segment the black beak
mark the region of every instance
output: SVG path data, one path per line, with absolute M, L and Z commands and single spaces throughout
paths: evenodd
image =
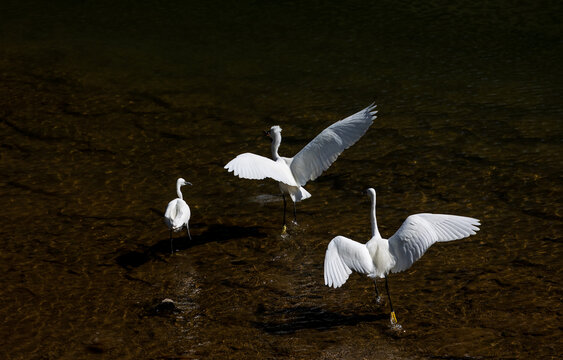
M 272 137 L 270 135 L 270 131 L 269 130 L 267 131 L 263 131 L 264 135 L 268 137 Z

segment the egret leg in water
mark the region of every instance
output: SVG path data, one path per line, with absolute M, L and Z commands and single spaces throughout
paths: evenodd
M 285 196 L 286 195 L 282 193 L 282 197 L 284 205 L 283 208 L 283 218 L 282 235 L 287 233 L 286 213 L 286 208 L 287 202 Z M 294 201 L 293 204 L 293 214 L 294 218 L 293 220 L 293 224 L 297 225 L 296 214 L 296 206 Z
M 383 301 L 382 297 L 380 296 L 380 292 L 379 292 L 377 284 L 377 279 L 374 279 L 374 284 L 376 295 L 376 300 L 375 300 L 378 305 L 382 303 Z
M 171 253 L 174 253 L 173 238 L 173 231 L 171 228 L 170 233 L 170 237 L 171 249 Z M 190 241 L 192 240 L 188 224 L 186 224 L 186 226 L 188 237 Z
M 189 228 L 189 224 L 186 224 L 187 234 L 188 232 L 188 237 L 190 241 L 192 240 Z
M 282 235 L 285 234 L 286 234 L 287 227 L 286 224 L 286 201 L 285 194 L 282 193 L 283 205 L 283 218 Z
M 385 276 L 385 283 L 386 291 L 388 295 L 389 304 L 390 308 L 390 321 L 392 325 L 396 325 L 400 326 L 397 321 L 397 320 L 392 304 L 390 293 L 389 291 L 388 280 L 387 276 Z

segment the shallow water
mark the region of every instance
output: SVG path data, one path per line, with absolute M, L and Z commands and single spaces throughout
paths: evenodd
M 303 358 L 336 359 L 379 358 L 556 358 L 562 351 L 561 143 L 563 138 L 561 6 L 549 2 L 518 5 L 435 1 L 424 5 L 397 2 L 322 4 L 247 2 L 234 5 L 175 2 L 56 2 L 47 4 L 31 1 L 0 5 L 0 167 L 2 172 L 0 222 L 0 355 L 5 359 Z M 388 304 L 375 305 L 372 281 L 355 273 L 341 290 L 323 286 L 323 258 L 328 241 L 338 234 L 366 242 L 370 233 L 368 199 L 361 191 L 373 186 L 378 192 L 378 219 L 383 237 L 389 237 L 409 214 L 420 212 L 450 213 L 481 218 L 481 232 L 467 239 L 433 246 L 410 270 L 389 277 L 395 311 L 406 333 L 390 331 Z M 313 197 L 297 205 L 299 225 L 290 227 L 288 236 L 280 236 L 282 205 L 275 182 L 236 179 L 222 167 L 237 154 L 249 151 L 268 156 L 271 151 L 261 132 L 276 123 L 284 128 L 281 156 L 292 156 L 323 128 L 375 101 L 380 113 L 365 137 L 345 152 L 324 175 L 306 186 Z M 175 196 L 175 179 L 181 176 L 194 184 L 182 190 L 192 209 L 191 240 L 179 233 L 173 256 L 162 216 L 166 203 Z M 177 311 L 164 311 L 156 306 L 166 297 L 176 301 Z

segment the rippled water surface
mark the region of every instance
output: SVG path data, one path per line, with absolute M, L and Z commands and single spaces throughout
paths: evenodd
M 561 4 L 549 1 L 522 3 L 503 2 L 434 1 L 416 5 L 406 2 L 241 2 L 117 1 L 7 1 L 0 5 L 0 235 L 0 357 L 7 359 L 154 359 L 293 358 L 298 359 L 555 358 L 562 353 L 562 226 L 563 52 Z M 355 273 L 340 290 L 323 286 L 323 260 L 327 244 L 336 234 L 367 242 L 370 232 L 368 198 L 361 192 L 369 186 L 377 189 L 380 232 L 389 238 L 409 214 L 420 212 L 452 213 L 481 219 L 480 233 L 464 240 L 435 245 L 409 270 L 389 277 L 393 303 L 404 333 L 390 331 L 388 304 L 376 305 L 372 281 Z M 377 101 L 379 116 L 367 134 L 307 188 L 313 197 L 297 205 L 299 226 L 290 226 L 288 236 L 281 237 L 282 204 L 276 182 L 242 180 L 222 169 L 237 154 L 249 151 L 269 157 L 270 149 L 261 131 L 277 124 L 283 128 L 282 156 L 291 156 L 326 126 Z M 178 233 L 173 256 L 162 216 L 166 204 L 175 196 L 175 180 L 180 176 L 194 184 L 182 190 L 192 209 L 191 240 Z M 176 302 L 175 311 L 156 306 L 166 297 Z

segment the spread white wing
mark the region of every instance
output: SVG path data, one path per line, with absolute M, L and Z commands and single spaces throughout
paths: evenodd
M 390 270 L 393 272 L 398 272 L 406 270 L 417 260 L 421 257 L 430 246 L 436 242 L 443 242 L 461 239 L 475 234 L 480 224 L 479 220 L 474 218 L 452 215 L 422 213 L 409 216 L 393 236 L 388 239 L 390 252 L 396 259 L 396 265 Z
M 258 155 L 250 153 L 242 153 L 226 164 L 224 168 L 242 178 L 260 180 L 266 178 L 271 178 L 277 181 L 282 182 L 293 187 L 297 185 L 292 175 L 290 170 L 285 161 L 277 161 Z
M 373 272 L 374 265 L 366 245 L 342 236 L 336 236 L 329 244 L 325 255 L 324 266 L 324 273 L 325 285 L 331 286 L 338 288 L 344 284 L 353 270 L 360 273 L 367 274 Z
M 324 130 L 318 135 L 298 153 L 294 156 L 290 167 L 296 181 L 300 186 L 304 186 L 309 180 L 314 180 L 323 173 L 337 158 L 344 150 L 351 146 L 363 136 L 373 122 L 376 117 L 375 103 L 368 107 L 348 117 L 333 124 Z

